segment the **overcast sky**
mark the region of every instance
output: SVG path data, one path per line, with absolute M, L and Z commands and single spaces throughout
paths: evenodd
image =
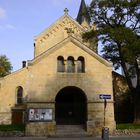
M 69 10 L 69 14 L 74 18 L 76 18 L 79 8 L 81 0 L 0 0 L 0 55 L 5 54 L 10 60 L 13 66 L 14 71 L 21 68 L 23 59 L 24 60 L 29 60 L 33 58 L 34 50 L 33 45 L 34 41 L 34 37 L 40 33 L 45 29 L 48 27 L 64 14 L 63 10 L 66 8 L 70 9 Z M 90 0 L 85 0 L 86 4 L 90 5 L 88 4 L 92 1 Z

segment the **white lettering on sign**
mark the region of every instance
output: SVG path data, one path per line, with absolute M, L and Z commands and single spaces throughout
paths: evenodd
M 111 95 L 109 94 L 100 94 L 99 97 L 101 99 L 111 99 Z

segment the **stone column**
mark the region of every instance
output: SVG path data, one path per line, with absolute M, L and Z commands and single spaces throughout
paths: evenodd
M 67 74 L 67 60 L 64 60 L 65 71 Z
M 77 60 L 74 60 L 75 69 L 75 73 L 77 73 Z

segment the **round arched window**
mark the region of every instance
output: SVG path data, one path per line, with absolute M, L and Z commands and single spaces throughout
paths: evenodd
M 20 85 L 18 88 L 17 86 L 17 104 L 22 104 L 23 102 L 23 89 Z
M 59 56 L 57 59 L 57 71 L 60 72 L 65 72 L 65 67 L 64 60 L 63 56 Z
M 68 73 L 72 73 L 75 72 L 75 68 L 74 59 L 72 56 L 69 56 L 67 60 L 67 71 Z
M 85 62 L 84 57 L 80 56 L 79 58 L 78 56 L 77 65 L 77 72 L 81 73 L 79 72 L 85 72 Z

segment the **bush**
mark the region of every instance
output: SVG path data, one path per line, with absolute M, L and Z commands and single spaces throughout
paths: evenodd
M 140 129 L 140 124 L 133 124 L 127 123 L 129 124 L 117 124 L 117 127 L 115 128 L 120 129 Z
M 25 130 L 25 126 L 23 125 L 0 125 L 0 131 L 24 131 Z

